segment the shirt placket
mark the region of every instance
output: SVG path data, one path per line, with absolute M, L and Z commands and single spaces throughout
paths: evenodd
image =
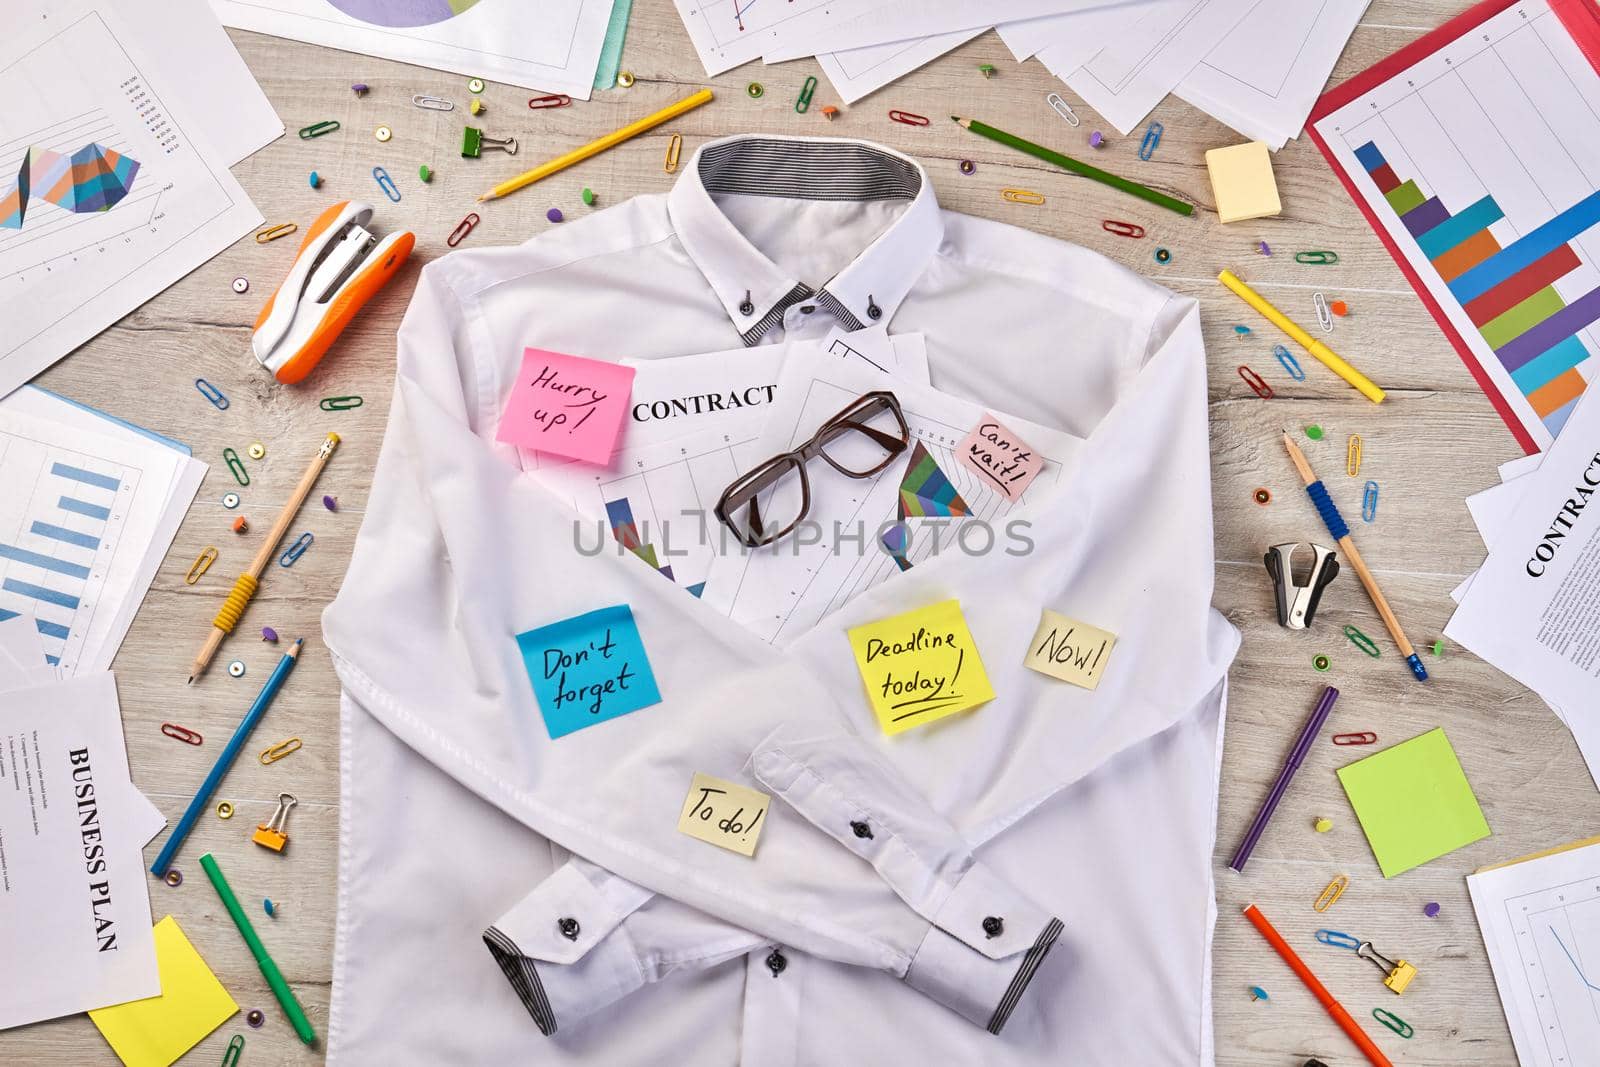
M 802 986 L 808 961 L 803 955 L 779 946 L 769 946 L 762 950 L 752 951 L 746 958 L 746 979 L 741 1038 L 741 1067 L 798 1067 L 798 1025 Z

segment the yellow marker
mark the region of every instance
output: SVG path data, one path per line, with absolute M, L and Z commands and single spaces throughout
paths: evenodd
M 995 697 L 958 601 L 952 599 L 850 629 L 847 634 L 871 704 L 884 732 L 892 735 L 977 706 Z
M 598 154 L 713 100 L 713 91 L 707 87 L 652 114 L 498 185 L 478 198 L 479 202 L 500 198 Z
M 770 796 L 750 788 L 701 773 L 695 773 L 676 828 L 681 832 L 745 856 L 753 856 L 762 830 Z
M 1384 391 L 1323 343 L 1317 340 L 1282 313 L 1227 269 L 1218 274 L 1218 280 L 1322 363 L 1374 403 L 1381 403 L 1385 397 Z

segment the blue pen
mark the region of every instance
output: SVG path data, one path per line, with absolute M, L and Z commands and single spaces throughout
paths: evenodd
M 174 856 L 251 733 L 263 716 L 294 666 L 304 641 L 298 638 L 278 663 L 203 782 L 151 868 L 152 873 L 159 877 L 165 876 Z
M 1355 571 L 1416 679 L 1426 682 L 1428 674 L 1420 658 L 1403 632 L 1397 619 L 1351 539 L 1348 525 L 1342 517 L 1322 481 L 1317 478 L 1304 455 L 1285 429 L 1283 440 L 1291 459 L 1304 482 L 1308 493 L 1331 535 L 1335 538 L 1347 561 Z

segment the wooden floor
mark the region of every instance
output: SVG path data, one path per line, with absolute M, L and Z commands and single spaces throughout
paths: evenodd
M 1096 118 L 1037 63 L 1019 66 L 991 32 L 825 122 L 826 79 L 805 117 L 791 105 L 813 62 L 751 67 L 713 79 L 714 104 L 505 201 L 483 206 L 471 248 L 516 242 L 547 229 L 547 207 L 581 215 L 580 189 L 593 188 L 602 206 L 672 185 L 661 164 L 670 131 L 684 135 L 684 155 L 708 138 L 743 131 L 865 137 L 913 154 L 927 166 L 944 207 L 1007 221 L 1092 247 L 1202 302 L 1209 350 L 1218 606 L 1245 636 L 1234 670 L 1219 818 L 1214 986 L 1216 1044 L 1220 1063 L 1282 1067 L 1316 1054 L 1334 1066 L 1358 1061 L 1353 1048 L 1238 913 L 1254 900 L 1297 942 L 1324 924 L 1354 932 L 1420 967 L 1414 986 L 1398 1001 L 1369 964 L 1323 953 L 1315 962 L 1330 986 L 1398 1063 L 1510 1064 L 1514 1057 L 1462 876 L 1478 867 L 1597 831 L 1600 800 L 1569 734 L 1536 697 L 1455 647 L 1427 662 L 1434 681 L 1417 685 L 1390 651 L 1371 661 L 1339 636 L 1346 622 L 1381 636 L 1375 613 L 1352 579 L 1335 583 L 1309 636 L 1279 629 L 1261 556 L 1267 545 L 1323 536 L 1277 440 L 1280 428 L 1320 423 L 1328 437 L 1311 451 L 1348 515 L 1359 508 L 1359 482 L 1342 474 L 1346 434 L 1365 439 L 1363 476 L 1382 485 L 1377 521 L 1356 530 L 1362 549 L 1415 642 L 1430 645 L 1452 612 L 1448 592 L 1484 555 L 1462 497 L 1496 482 L 1495 467 L 1520 450 L 1311 144 L 1296 141 L 1275 157 L 1283 217 L 1222 227 L 1211 209 L 1182 220 L 974 137 L 941 120 L 922 130 L 888 121 L 891 107 L 934 116 L 965 112 L 1077 153 Z M 338 821 L 337 684 L 319 634 L 319 614 L 343 578 L 389 410 L 395 331 L 410 293 L 414 267 L 375 301 L 305 388 L 281 388 L 255 367 L 248 347 L 254 314 L 288 268 L 298 238 L 259 246 L 248 237 L 44 374 L 40 384 L 188 442 L 213 468 L 115 663 L 134 779 L 174 821 L 281 650 L 249 637 L 265 624 L 310 644 L 258 740 L 302 737 L 305 748 L 270 768 L 244 757 L 224 789 L 239 809 L 232 822 L 204 817 L 186 850 L 184 886 L 151 885 L 153 916 L 175 915 L 242 1007 L 265 1010 L 266 1027 L 250 1032 L 239 1016 L 205 1040 L 185 1062 L 216 1064 L 231 1034 L 245 1032 L 247 1067 L 321 1059 L 296 1040 L 192 857 L 216 849 L 242 898 L 272 897 L 282 912 L 257 926 L 320 1030 L 329 1004 Z M 671 4 L 636 3 L 622 64 L 639 83 L 560 110 L 529 112 L 526 90 L 490 85 L 482 128 L 522 142 L 518 157 L 458 158 L 462 113 L 440 115 L 409 104 L 418 91 L 467 102 L 465 78 L 241 32 L 231 34 L 290 132 L 234 170 L 269 222 L 308 222 L 332 200 L 376 197 L 379 225 L 416 231 L 418 260 L 446 254 L 445 238 L 486 186 L 708 83 Z M 1224 867 L 1324 681 L 1344 690 L 1334 723 L 1393 742 L 1444 725 L 1481 800 L 1494 836 L 1385 883 L 1332 772 L 1350 752 L 1317 744 L 1244 877 Z M 219 453 L 263 442 L 242 511 L 263 531 L 327 429 L 345 438 L 319 489 L 338 496 L 337 513 L 312 504 L 295 526 L 313 530 L 317 541 L 293 569 L 274 568 L 219 663 L 241 657 L 250 672 L 238 681 L 219 668 L 188 690 L 185 669 L 223 594 L 261 536 L 235 537 L 219 498 L 234 486 Z M 1332 343 L 1390 391 L 1379 409 L 1313 364 L 1303 384 L 1278 373 L 1267 328 L 1213 281 L 1220 267 L 1233 267 L 1296 316 L 1309 320 L 1314 291 L 1349 301 Z M 1202 152 L 1242 138 L 1172 97 L 1155 112 L 1166 133 L 1152 161 L 1137 161 L 1137 137 L 1112 139 L 1096 160 L 1206 206 L 1213 205 Z M 1465 0 L 1375 0 L 1333 77 L 1349 77 L 1466 7 Z M 86 1016 L 0 1033 L 0 1062 L 114 1063 Z M 297 795 L 288 853 L 278 857 L 247 842 L 283 789 Z M 1310 904 L 1337 873 L 1350 875 L 1350 890 L 1326 918 Z M 1276 384 L 1277 399 L 1258 400 L 1234 371 L 1248 361 Z M 1405 1042 L 1370 1020 L 1381 1005 L 1413 1023 L 1417 1036 Z M 1072 131 L 1043 102 L 1056 89 L 1078 106 L 1085 125 Z M 220 562 L 192 588 L 182 578 L 205 545 L 220 547 Z M 378 198 L 369 170 L 383 164 L 405 194 L 397 206 Z M 167 720 L 205 733 L 205 748 L 182 746 L 158 733 Z M 1133 241 L 1101 231 L 1103 218 L 1142 222 L 1150 237 Z M 204 402 L 192 384 L 203 375 L 233 398 L 225 413 Z M 1015 185 L 1046 194 L 1043 208 L 1003 203 L 998 190 Z M 317 410 L 320 396 L 363 395 L 362 408 L 334 415 Z M 336 135 L 301 141 L 296 129 L 329 118 L 344 124 Z M 1293 251 L 1334 249 L 1336 266 L 1296 265 Z M 1317 652 L 1333 657 L 1329 674 L 1312 671 Z M 1316 835 L 1311 820 L 1326 814 L 1335 829 Z M 1253 503 L 1256 486 L 1273 490 L 1270 506 Z M 424 187 L 415 172 L 425 162 L 438 175 Z M 751 78 L 766 84 L 759 101 L 744 92 Z M 372 138 L 379 123 L 394 127 L 390 143 Z M 1173 251 L 1165 266 L 1151 259 L 1157 244 Z M 236 275 L 250 279 L 247 296 L 229 288 Z

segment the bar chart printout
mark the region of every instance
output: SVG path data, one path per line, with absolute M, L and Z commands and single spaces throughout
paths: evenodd
M 1600 78 L 1546 0 L 1516 3 L 1314 122 L 1316 132 L 1417 286 L 1430 298 L 1439 321 L 1525 447 L 1541 450 L 1557 435 L 1588 385 L 1600 372 L 1600 221 Z

